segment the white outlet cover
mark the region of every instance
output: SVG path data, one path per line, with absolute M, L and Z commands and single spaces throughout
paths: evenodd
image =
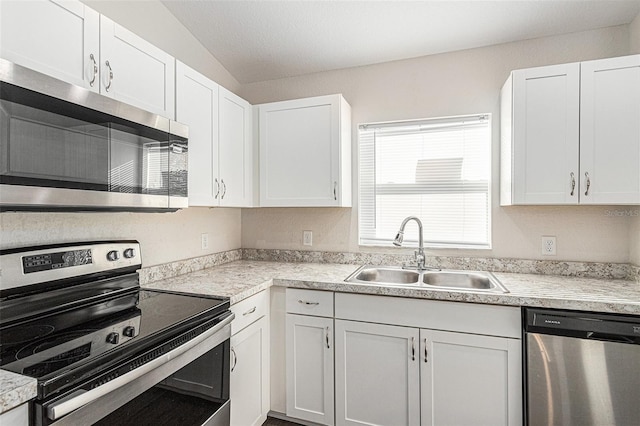
M 303 245 L 308 246 L 312 246 L 312 231 L 308 230 L 307 231 L 303 231 Z
M 556 254 L 556 237 L 554 236 L 542 236 L 542 248 L 541 246 L 542 251 L 542 255 L 549 256 L 555 256 Z

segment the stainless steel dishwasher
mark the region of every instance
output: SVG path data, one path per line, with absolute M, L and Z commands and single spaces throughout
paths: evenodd
M 526 421 L 529 426 L 577 425 L 586 426 L 640 425 L 640 316 L 615 315 L 544 309 L 524 309 L 525 353 L 525 393 Z

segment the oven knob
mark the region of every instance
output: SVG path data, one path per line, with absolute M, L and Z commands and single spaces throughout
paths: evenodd
M 117 261 L 119 258 L 119 252 L 116 250 L 112 250 L 107 253 L 107 260 L 112 261 Z
M 124 250 L 123 254 L 125 258 L 129 259 L 135 257 L 136 253 L 134 248 L 128 248 Z
M 116 344 L 118 344 L 119 340 L 119 334 L 116 332 L 112 332 L 108 334 L 106 338 L 107 343 Z
M 135 327 L 131 326 L 128 326 L 123 329 L 123 335 L 127 337 L 134 337 L 135 335 Z

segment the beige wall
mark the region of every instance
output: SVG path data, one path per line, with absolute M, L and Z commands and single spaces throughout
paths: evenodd
M 240 209 L 228 209 L 190 208 L 172 213 L 40 213 L 23 213 L 7 212 L 0 214 L 1 244 L 2 248 L 25 246 L 49 243 L 118 239 L 135 239 L 140 241 L 144 267 L 239 248 L 241 242 L 240 221 Z M 209 250 L 201 250 L 201 233 L 209 233 Z
M 81 0 L 82 2 L 148 41 L 231 91 L 236 92 L 240 88 L 240 84 L 224 67 L 169 11 L 162 3 L 156 0 L 128 1 L 100 0 Z
M 630 53 L 635 54 L 640 54 L 640 15 L 639 13 L 629 26 L 630 48 Z
M 142 245 L 143 265 L 147 266 L 240 248 L 241 240 L 241 214 L 239 209 L 190 208 L 179 212 L 169 213 L 0 213 L 0 247 L 4 248 L 56 242 L 110 239 L 138 239 Z M 240 85 L 224 68 L 179 22 L 159 1 L 104 1 L 86 0 L 86 4 L 233 91 L 237 91 Z M 209 249 L 201 250 L 201 233 L 209 233 Z
M 352 108 L 354 151 L 354 162 L 357 158 L 356 127 L 359 123 L 489 112 L 493 114 L 493 220 L 493 249 L 477 251 L 449 250 L 432 250 L 431 254 L 529 258 L 541 258 L 541 235 L 557 235 L 557 260 L 629 262 L 631 218 L 606 214 L 610 207 L 499 207 L 499 92 L 510 71 L 514 69 L 624 55 L 629 53 L 629 26 L 618 26 L 592 31 L 537 39 L 414 59 L 244 85 L 240 94 L 254 104 L 273 101 L 342 92 Z M 250 248 L 310 249 L 302 244 L 302 230 L 314 230 L 314 250 L 347 251 L 383 251 L 379 249 L 366 249 L 358 247 L 357 226 L 357 207 L 350 209 L 259 209 L 242 211 L 242 247 Z M 354 163 L 354 191 L 357 195 L 356 167 Z
M 632 221 L 630 227 L 630 262 L 640 267 L 640 207 L 636 207 L 633 211 L 636 216 Z

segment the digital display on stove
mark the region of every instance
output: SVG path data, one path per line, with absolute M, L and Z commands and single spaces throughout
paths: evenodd
M 72 364 L 90 356 L 91 352 L 91 342 L 83 345 L 60 354 L 39 363 L 24 368 L 22 373 L 29 376 L 38 378 Z
M 93 263 L 91 251 L 90 249 L 83 249 L 81 250 L 76 250 L 27 256 L 22 257 L 23 269 L 25 274 L 42 271 L 89 264 Z

